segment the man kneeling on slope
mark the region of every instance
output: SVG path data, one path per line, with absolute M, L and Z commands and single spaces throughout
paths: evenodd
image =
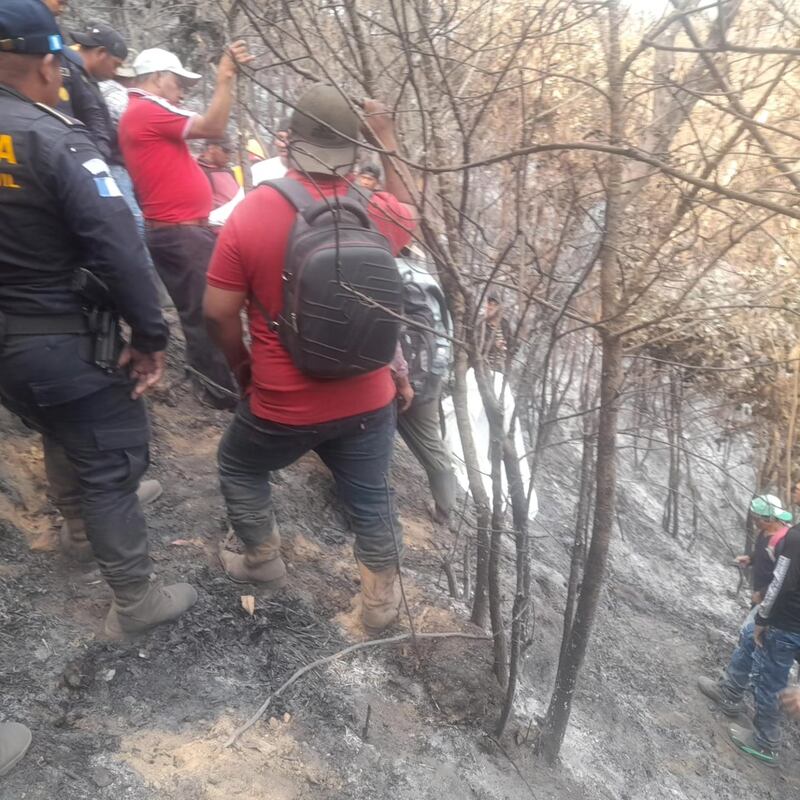
M 386 192 L 356 196 L 348 178 L 356 162 L 359 131 L 389 151 L 397 151 L 393 121 L 383 105 L 367 99 L 362 107 L 369 124 L 364 126 L 346 98 L 336 87 L 317 85 L 300 97 L 290 123 L 287 178 L 257 188 L 237 208 L 222 231 L 208 274 L 205 313 L 211 335 L 224 353 L 246 396 L 221 442 L 218 455 L 221 488 L 234 531 L 244 544 L 244 554 L 222 551 L 223 566 L 232 580 L 276 587 L 286 584 L 286 570 L 280 555 L 280 539 L 271 504 L 270 473 L 288 466 L 313 449 L 332 472 L 356 538 L 355 551 L 361 576 L 362 622 L 372 636 L 396 621 L 399 604 L 395 583 L 401 551 L 400 528 L 387 485 L 396 421 L 396 388 L 387 365 L 397 344 L 398 322 L 386 345 L 390 351 L 376 367 L 350 377 L 319 379 L 297 365 L 308 348 L 328 348 L 333 364 L 341 351 L 322 335 L 290 353 L 285 336 L 304 334 L 291 308 L 285 308 L 285 281 L 293 275 L 300 284 L 305 265 L 313 262 L 315 250 L 307 251 L 307 261 L 292 265 L 299 234 L 295 224 L 308 230 L 319 215 L 339 220 L 346 201 L 360 203 L 361 238 L 378 237 L 377 250 L 383 250 L 385 275 L 401 299 L 401 283 L 393 258 L 409 242 L 416 218 L 407 184 L 388 157 L 383 159 Z M 330 291 L 316 306 L 326 312 L 343 303 L 344 335 L 360 312 L 355 291 L 340 279 L 310 284 L 309 292 Z M 240 311 L 247 304 L 252 344 L 249 353 L 243 341 Z M 395 323 L 373 326 L 374 339 Z M 350 345 L 369 350 L 370 340 Z
M 779 548 L 773 576 L 753 622 L 748 622 L 742 629 L 739 643 L 730 660 L 723 679 L 719 682 L 703 676 L 698 681 L 698 688 L 716 703 L 727 716 L 736 717 L 743 709 L 743 696 L 752 680 L 755 701 L 754 731 L 733 724 L 729 729 L 731 740 L 743 752 L 769 765 L 777 765 L 780 739 L 780 720 L 779 695 L 786 685 L 794 659 L 800 652 L 800 524 L 789 529 Z M 800 503 L 800 483 L 795 488 L 793 500 Z

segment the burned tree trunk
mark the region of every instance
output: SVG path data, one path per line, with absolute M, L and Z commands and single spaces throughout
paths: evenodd
M 613 322 L 600 326 L 601 350 L 600 406 L 598 417 L 597 459 L 595 489 L 595 507 L 591 540 L 575 615 L 557 674 L 555 687 L 541 731 L 537 750 L 549 763 L 556 762 L 570 717 L 574 692 L 590 638 L 605 576 L 616 505 L 617 434 L 623 371 L 623 341 L 611 330 Z M 620 230 L 623 205 L 622 162 L 616 157 L 610 157 L 607 168 L 605 229 L 600 254 L 601 319 L 613 320 L 619 311 L 620 271 L 619 262 L 622 239 Z M 608 0 L 608 56 L 610 141 L 617 143 L 624 139 L 623 78 L 620 57 L 620 17 L 619 0 Z

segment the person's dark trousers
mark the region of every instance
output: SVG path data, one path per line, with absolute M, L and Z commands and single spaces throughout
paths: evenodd
M 102 573 L 113 589 L 147 579 L 152 572 L 145 520 L 135 492 L 149 463 L 150 430 L 144 400 L 131 400 L 131 383 L 125 375 L 105 373 L 89 362 L 90 342 L 88 336 L 45 336 L 7 337 L 0 350 L 0 400 L 29 426 L 43 434 L 46 451 L 46 469 L 53 482 L 51 492 L 65 517 L 80 515 L 86 523 L 87 535 Z
M 438 510 L 448 516 L 455 502 L 457 482 L 447 447 L 442 438 L 438 410 L 438 399 L 433 399 L 425 403 L 414 404 L 398 417 L 398 430 L 406 444 L 423 467 L 426 472 L 434 501 Z
M 177 309 L 186 342 L 186 361 L 198 373 L 210 400 L 221 407 L 230 407 L 235 404 L 239 393 L 223 354 L 212 342 L 207 332 L 202 310 L 207 270 L 216 241 L 215 235 L 207 228 L 195 225 L 173 225 L 166 227 L 147 227 L 147 244 L 157 271 L 165 285 Z
M 135 220 L 138 231 L 142 239 L 146 244 L 144 217 L 138 204 L 131 178 L 126 168 L 119 164 L 109 164 L 110 174 L 114 179 Z M 173 304 L 163 283 L 155 269 L 149 251 L 145 248 L 148 270 L 157 289 L 161 306 L 167 307 Z
M 315 451 L 333 474 L 339 495 L 355 535 L 355 552 L 358 559 L 373 572 L 398 564 L 398 553 L 402 555 L 402 535 L 388 481 L 396 423 L 396 406 L 394 402 L 376 411 L 311 426 L 289 426 L 254 417 L 246 400 L 241 403 L 219 446 L 218 457 L 221 490 L 226 502 L 229 518 L 235 532 L 245 544 L 256 545 L 263 542 L 271 534 L 274 523 L 269 479 L 272 471 L 287 467 L 309 451 Z
M 763 648 L 756 646 L 754 638 L 754 622 L 749 622 L 741 629 L 739 643 L 730 660 L 722 684 L 723 694 L 732 702 L 740 701 L 748 687 L 752 683 L 755 702 L 754 728 L 758 745 L 770 750 L 776 750 L 780 742 L 780 724 L 782 716 L 778 695 L 786 686 L 794 658 L 800 651 L 800 634 L 770 627 L 765 631 Z

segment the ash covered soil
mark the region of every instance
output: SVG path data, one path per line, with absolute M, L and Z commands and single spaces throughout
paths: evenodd
M 350 540 L 327 472 L 312 455 L 274 478 L 275 500 L 292 584 L 276 595 L 233 585 L 221 574 L 215 554 L 228 529 L 216 482 L 215 449 L 228 416 L 199 406 L 172 363 L 169 386 L 151 401 L 154 434 L 150 475 L 162 481 L 165 496 L 147 510 L 154 561 L 162 578 L 191 580 L 201 600 L 182 620 L 131 644 L 106 643 L 98 637 L 110 596 L 96 569 L 73 567 L 55 549 L 59 517 L 46 500 L 39 439 L 0 410 L 0 719 L 24 721 L 35 735 L 29 755 L 0 784 L 0 798 L 38 800 L 183 800 L 339 798 L 545 798 L 577 800 L 600 798 L 786 798 L 798 796 L 800 751 L 797 726 L 790 726 L 780 771 L 744 762 L 725 742 L 725 723 L 694 690 L 694 677 L 724 664 L 747 606 L 726 594 L 736 582 L 714 542 L 699 541 L 691 554 L 658 531 L 659 504 L 642 488 L 659 459 L 634 473 L 619 510 L 623 533 L 615 542 L 609 580 L 559 768 L 550 769 L 537 760 L 524 736 L 532 716 L 542 713 L 552 684 L 570 542 L 572 480 L 580 456 L 565 447 L 543 473 L 540 494 L 550 497 L 534 530 L 536 633 L 528 657 L 517 716 L 501 743 L 491 737 L 502 699 L 492 680 L 490 643 L 471 639 L 424 641 L 418 656 L 408 644 L 373 648 L 312 671 L 272 702 L 262 719 L 232 747 L 225 747 L 232 734 L 297 668 L 360 640 L 353 599 L 358 590 Z M 399 445 L 393 475 L 406 537 L 405 588 L 418 631 L 474 633 L 464 602 L 450 598 L 439 564 L 461 533 L 432 526 L 425 511 L 427 492 L 421 471 L 405 449 Z M 252 617 L 242 608 L 241 596 L 252 591 L 256 608 Z M 511 578 L 511 549 L 504 555 Z

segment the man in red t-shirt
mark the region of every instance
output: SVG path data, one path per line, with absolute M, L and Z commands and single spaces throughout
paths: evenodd
M 231 166 L 231 154 L 234 150 L 233 143 L 228 137 L 218 140 L 207 140 L 204 149 L 196 161 L 208 180 L 212 190 L 212 201 L 213 209 L 219 208 L 232 201 L 241 190 Z
M 236 386 L 223 356 L 209 339 L 202 316 L 202 306 L 206 272 L 216 240 L 207 223 L 212 207 L 212 191 L 208 180 L 187 146 L 186 139 L 218 139 L 224 137 L 231 110 L 237 63 L 247 63 L 251 58 L 244 43 L 238 42 L 227 48 L 219 64 L 215 91 L 207 111 L 200 116 L 180 108 L 186 90 L 202 76 L 185 70 L 176 55 L 158 48 L 141 51 L 133 63 L 138 88 L 129 90 L 129 104 L 119 123 L 118 138 L 145 220 L 147 244 L 156 268 L 178 311 L 186 342 L 186 359 L 193 377 L 199 382 L 205 401 L 218 408 L 233 408 L 236 403 Z
M 283 306 L 282 273 L 287 244 L 297 211 L 277 190 L 265 185 L 253 192 L 237 207 L 220 235 L 208 275 L 205 312 L 211 334 L 247 393 L 221 443 L 218 456 L 221 486 L 234 531 L 245 544 L 242 556 L 224 550 L 220 556 L 226 571 L 233 580 L 279 586 L 286 582 L 286 570 L 279 553 L 280 540 L 272 509 L 269 476 L 314 449 L 333 474 L 356 537 L 355 551 L 361 575 L 362 620 L 368 633 L 375 634 L 395 622 L 399 603 L 395 584 L 401 550 L 400 529 L 387 484 L 396 422 L 395 398 L 398 391 L 388 366 L 356 377 L 334 380 L 317 380 L 299 371 L 262 314 L 260 306 L 276 319 Z M 318 85 L 309 90 L 298 102 L 289 128 L 289 177 L 300 182 L 314 198 L 347 194 L 356 155 L 361 119 L 335 87 Z M 375 226 L 386 236 L 395 255 L 410 241 L 416 217 L 409 189 L 411 177 L 399 173 L 392 158 L 383 157 L 387 191 L 371 196 L 367 210 Z M 388 152 L 398 150 L 392 119 L 382 104 L 367 99 L 363 110 L 370 124 L 362 132 Z M 248 307 L 251 349 L 244 344 L 240 311 Z

